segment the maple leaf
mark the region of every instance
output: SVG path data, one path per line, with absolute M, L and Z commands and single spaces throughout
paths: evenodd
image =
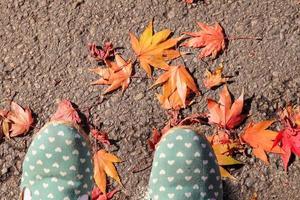
M 211 55 L 214 59 L 216 57 L 219 52 L 225 48 L 225 41 L 224 32 L 222 28 L 219 23 L 217 23 L 213 26 L 209 26 L 203 23 L 199 22 L 198 21 L 198 25 L 201 29 L 200 31 L 196 32 L 184 32 L 184 34 L 188 35 L 193 37 L 183 44 L 183 46 L 189 47 L 200 48 L 204 47 L 200 53 L 198 58 L 202 58 L 207 57 Z
M 162 89 L 162 94 L 158 94 L 157 97 L 161 104 L 163 108 L 168 109 L 178 109 L 186 107 L 187 102 L 187 98 L 191 92 L 195 92 L 198 96 L 200 93 L 192 77 L 184 66 L 169 66 L 168 70 L 160 76 L 152 86 L 152 87 L 163 84 Z
M 111 42 L 106 42 L 103 47 L 98 48 L 94 43 L 88 45 L 90 52 L 91 57 L 95 58 L 96 61 L 104 61 L 108 58 L 113 56 L 114 54 L 114 50 L 113 46 Z
M 51 116 L 51 121 L 66 121 L 76 123 L 78 124 L 81 123 L 81 120 L 77 111 L 75 110 L 70 101 L 65 99 L 66 100 L 62 100 L 58 103 L 58 107 L 56 111 L 52 117 Z
M 279 114 L 283 128 L 280 130 L 274 142 L 273 147 L 276 147 L 280 142 L 280 145 L 284 152 L 281 156 L 282 159 L 284 164 L 285 171 L 287 171 L 288 166 L 290 158 L 292 154 L 293 153 L 298 156 L 300 157 L 300 127 L 297 123 L 298 118 L 299 114 L 300 113 L 298 109 L 292 109 L 291 107 L 287 107 L 287 108 L 280 112 Z
M 120 191 L 120 190 L 116 188 L 110 192 L 109 192 L 105 194 L 102 193 L 99 188 L 95 187 L 94 187 L 93 191 L 92 189 L 91 200 L 107 200 L 112 199 L 115 194 L 116 193 Z
M 230 94 L 226 85 L 225 86 L 219 95 L 220 97 L 219 103 L 213 100 L 209 99 L 207 104 L 209 112 L 208 116 L 209 118 L 209 123 L 217 124 L 223 128 L 227 129 L 231 129 L 239 125 L 246 117 L 246 115 L 241 114 L 243 109 L 244 100 L 243 95 L 243 91 L 240 97 L 232 104 L 232 102 Z
M 106 174 L 116 180 L 121 186 L 122 184 L 117 171 L 114 165 L 114 163 L 116 163 L 121 162 L 119 158 L 112 154 L 108 153 L 104 150 L 103 149 L 96 152 L 97 153 L 93 156 L 94 164 L 94 179 L 97 185 L 102 193 L 106 194 Z
M 103 144 L 110 145 L 110 140 L 109 142 L 108 136 L 107 134 L 102 132 L 95 129 L 91 130 L 91 132 L 92 136 L 102 143 Z
M 232 149 L 239 148 L 239 144 L 237 143 L 232 143 L 230 144 L 213 144 L 212 147 L 216 156 L 218 164 L 219 164 L 221 176 L 230 178 L 235 179 L 223 166 L 233 165 L 242 164 L 241 162 L 236 160 L 230 156 L 230 152 L 234 150 Z
M 227 78 L 222 75 L 223 69 L 223 65 L 221 64 L 215 71 L 211 72 L 210 71 L 206 69 L 206 71 L 204 75 L 205 77 L 203 81 L 205 87 L 209 89 L 220 85 L 227 82 L 230 79 L 228 78 Z
M 182 54 L 175 50 L 170 50 L 170 48 L 174 47 L 183 37 L 168 39 L 171 33 L 171 30 L 165 29 L 157 33 L 153 34 L 153 22 L 152 20 L 142 34 L 139 40 L 137 38 L 133 33 L 130 33 L 131 43 L 133 49 L 138 59 L 139 59 L 140 65 L 146 72 L 149 77 L 151 77 L 152 71 L 151 66 L 162 69 L 167 70 L 169 66 L 168 67 L 167 61 L 178 57 Z
M 89 70 L 103 77 L 98 80 L 93 82 L 92 83 L 92 84 L 101 85 L 111 85 L 104 92 L 104 94 L 111 92 L 121 87 L 122 87 L 122 91 L 123 93 L 128 86 L 130 82 L 130 78 L 132 73 L 132 64 L 130 60 L 129 61 L 125 61 L 120 55 L 116 55 L 115 58 L 116 62 L 112 62 L 107 60 L 106 63 L 108 67 L 104 68 L 100 68 L 100 67 L 93 69 Z
M 11 133 L 8 135 L 11 137 L 20 136 L 18 135 L 24 134 L 28 132 L 33 122 L 32 114 L 30 109 L 28 108 L 23 109 L 23 108 L 16 103 L 15 102 L 11 102 L 11 106 L 10 110 L 7 115 L 7 119 L 12 123 L 10 123 L 11 125 L 10 129 Z
M 253 149 L 253 154 L 257 157 L 264 161 L 265 163 L 269 164 L 268 159 L 266 152 L 279 153 L 283 153 L 282 149 L 278 146 L 276 146 L 272 148 L 274 141 L 278 133 L 270 130 L 266 130 L 274 121 L 270 120 L 266 120 L 255 124 L 251 123 L 245 128 L 244 132 L 241 136 L 242 141 L 250 145 Z

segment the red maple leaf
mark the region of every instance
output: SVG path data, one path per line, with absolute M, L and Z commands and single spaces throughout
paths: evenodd
M 108 200 L 113 198 L 114 194 L 118 192 L 119 190 L 120 192 L 120 190 L 116 188 L 110 192 L 109 192 L 105 194 L 102 193 L 98 187 L 94 187 L 93 191 L 92 189 L 92 195 L 91 193 L 92 199 L 93 200 Z
M 114 55 L 114 50 L 113 46 L 111 42 L 106 42 L 103 47 L 97 47 L 95 43 L 90 44 L 88 45 L 90 52 L 91 57 L 95 58 L 96 61 L 103 61 L 110 57 Z
M 59 102 L 57 110 L 55 113 L 51 118 L 51 120 L 58 121 L 64 121 L 73 122 L 78 124 L 81 123 L 81 120 L 78 113 L 74 108 L 69 100 L 61 100 L 63 101 Z
M 98 129 L 95 129 L 91 130 L 91 132 L 92 136 L 103 144 L 110 145 L 110 140 L 109 142 L 108 135 L 106 133 L 96 130 Z
M 281 155 L 282 161 L 283 159 L 285 171 L 287 171 L 288 166 L 290 158 L 292 154 L 293 153 L 300 157 L 300 125 L 299 125 L 297 120 L 300 114 L 299 109 L 292 109 L 292 107 L 288 107 L 279 113 L 280 118 L 282 124 L 284 128 L 280 130 L 274 142 L 273 147 L 280 143 L 281 147 L 284 151 L 285 152 Z

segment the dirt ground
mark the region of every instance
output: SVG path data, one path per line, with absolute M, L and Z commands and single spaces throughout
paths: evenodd
M 22 162 L 33 135 L 48 119 L 55 110 L 57 101 L 64 98 L 70 99 L 84 112 L 91 106 L 90 122 L 109 133 L 109 137 L 117 142 L 110 149 L 125 161 L 118 166 L 125 188 L 114 199 L 130 199 L 135 200 L 144 199 L 150 172 L 150 168 L 138 173 L 132 173 L 132 167 L 150 164 L 151 160 L 146 141 L 150 136 L 153 127 L 162 128 L 166 119 L 166 115 L 155 98 L 155 93 L 160 90 L 148 90 L 152 80 L 135 78 L 123 96 L 120 91 L 101 97 L 102 86 L 92 86 L 88 84 L 97 77 L 86 70 L 90 67 L 94 67 L 97 63 L 88 56 L 87 43 L 94 42 L 101 44 L 109 39 L 116 46 L 123 48 L 118 51 L 128 58 L 131 54 L 128 31 L 140 34 L 150 20 L 154 17 L 155 30 L 170 28 L 176 37 L 184 31 L 197 30 L 196 21 L 209 23 L 220 22 L 229 36 L 248 36 L 263 37 L 262 41 L 246 40 L 230 41 L 227 50 L 214 60 L 200 61 L 196 58 L 198 50 L 190 51 L 194 53 L 185 57 L 185 63 L 197 81 L 204 95 L 196 98 L 196 103 L 183 113 L 201 112 L 205 111 L 206 97 L 213 97 L 219 90 L 206 92 L 201 81 L 205 68 L 213 68 L 223 61 L 226 75 L 234 75 L 233 82 L 228 88 L 236 98 L 244 87 L 246 98 L 252 98 L 250 105 L 252 115 L 249 120 L 260 120 L 274 117 L 277 109 L 291 102 L 300 106 L 300 5 L 298 0 L 214 0 L 198 1 L 194 4 L 187 5 L 180 0 L 100 0 L 73 0 L 69 1 L 31 0 L 1 0 L 0 5 L 0 106 L 6 106 L 8 100 L 13 100 L 24 106 L 28 104 L 34 112 L 36 124 L 28 135 L 9 140 L 3 139 L 0 143 L 0 199 L 11 200 L 18 198 Z M 239 157 L 245 163 L 242 167 L 230 170 L 237 180 L 224 180 L 224 199 L 237 200 L 249 200 L 253 193 L 257 193 L 260 200 L 278 199 L 291 200 L 300 199 L 300 161 L 298 157 L 290 166 L 288 173 L 284 172 L 282 162 L 278 156 L 270 155 L 271 163 L 268 167 L 253 157 Z M 136 76 L 145 76 L 144 72 L 136 66 Z

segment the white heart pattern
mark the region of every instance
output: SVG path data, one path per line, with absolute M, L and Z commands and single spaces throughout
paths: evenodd
M 29 166 L 30 170 L 34 170 L 35 168 L 35 167 L 31 165 Z
M 38 165 L 43 165 L 43 162 L 40 160 L 39 160 L 35 163 Z
M 205 143 L 201 143 L 201 146 L 204 148 L 206 148 L 207 145 Z
M 206 181 L 208 177 L 207 176 L 203 176 L 200 178 L 204 181 Z
M 162 185 L 159 189 L 159 191 L 165 191 L 165 189 Z
M 65 176 L 68 174 L 66 172 L 62 172 L 61 170 L 60 175 L 64 177 Z
M 34 181 L 30 181 L 32 180 L 29 181 L 30 185 L 33 185 L 34 183 Z
M 55 152 L 62 152 L 62 149 L 59 147 L 58 146 L 55 150 Z
M 39 195 L 40 194 L 38 190 L 35 190 L 34 193 L 35 195 Z
M 210 190 L 212 190 L 214 188 L 212 184 L 210 184 L 208 188 Z
M 36 175 L 36 179 L 41 180 L 43 178 L 39 175 Z
M 176 188 L 176 190 L 182 190 L 184 188 L 180 185 L 177 185 Z
M 195 141 L 199 141 L 199 137 L 198 136 L 194 136 L 193 139 Z
M 169 182 L 172 182 L 174 179 L 174 177 L 169 177 L 167 178 Z
M 185 161 L 187 165 L 189 165 L 194 161 L 192 160 L 187 160 Z
M 206 195 L 206 192 L 202 192 L 199 194 L 203 197 L 207 196 Z
M 173 148 L 174 144 L 175 143 L 169 143 L 167 144 L 168 148 L 171 148 L 169 149 Z
M 76 176 L 79 180 L 83 178 L 83 175 L 79 174 Z
M 167 156 L 163 153 L 160 153 L 159 158 L 165 158 Z
M 60 192 L 64 190 L 64 187 L 60 186 L 58 186 L 58 189 Z
M 52 156 L 52 154 L 47 153 L 45 154 L 47 158 L 51 158 Z
M 155 183 L 159 180 L 156 178 L 155 178 L 151 181 L 154 183 Z
M 199 168 L 196 168 L 194 171 L 194 173 L 201 173 L 201 172 Z
M 175 162 L 175 160 L 169 160 L 167 161 L 169 165 L 173 165 Z
M 49 173 L 50 171 L 50 169 L 45 168 L 43 169 L 45 173 Z
M 73 181 L 68 181 L 68 183 L 66 184 L 73 186 L 75 185 Z
M 181 152 L 179 152 L 175 155 L 178 157 L 183 157 L 185 155 Z
M 73 164 L 69 169 L 69 170 L 76 171 L 76 168 Z
M 59 164 L 55 162 L 56 163 L 53 163 L 52 167 L 59 168 Z
M 198 152 L 195 152 L 194 157 L 200 157 L 202 155 Z
M 37 151 L 33 150 L 32 151 L 32 155 L 36 155 L 37 153 Z
M 68 159 L 69 161 L 69 156 L 63 156 L 63 160 L 67 161 Z
M 193 187 L 193 189 L 198 190 L 199 188 L 198 184 L 195 184 Z
M 168 197 L 171 199 L 173 199 L 175 195 L 174 193 L 168 193 Z
M 51 199 L 55 198 L 54 197 L 52 193 L 49 193 L 47 197 Z
M 82 158 L 80 158 L 80 162 L 83 163 L 87 162 L 86 161 L 86 159 Z
M 62 136 L 64 136 L 64 132 L 63 131 L 59 131 L 57 134 L 57 135 Z
M 185 176 L 185 180 L 188 181 L 190 181 L 192 178 L 192 176 Z
M 159 174 L 161 175 L 165 175 L 166 174 L 165 170 L 160 170 Z
M 208 164 L 208 160 L 203 160 L 203 164 L 206 165 Z
M 218 197 L 219 193 L 218 192 L 214 192 L 215 197 Z
M 59 180 L 55 177 L 52 177 L 51 180 L 53 182 L 57 182 Z
M 48 184 L 46 183 L 44 183 L 42 184 L 44 188 L 48 188 Z
M 188 149 L 189 148 L 192 146 L 192 143 L 185 143 L 185 145 Z
M 177 169 L 176 173 L 179 174 L 181 174 L 185 172 L 180 168 L 178 169 Z
M 50 143 L 53 143 L 55 140 L 55 138 L 53 137 L 49 137 L 48 139 Z
M 210 171 L 211 174 L 215 173 L 215 169 L 213 167 Z
M 188 198 L 192 197 L 191 196 L 191 192 L 187 192 L 189 193 L 185 193 L 185 196 Z
M 45 145 L 43 144 L 42 143 L 39 147 L 39 149 L 44 150 L 45 150 Z
M 75 150 L 71 153 L 74 155 L 79 155 L 79 151 L 77 150 Z
M 179 136 L 176 137 L 176 140 L 183 140 L 183 137 L 179 135 Z
M 68 146 L 69 145 L 72 143 L 72 140 L 65 140 L 65 142 Z

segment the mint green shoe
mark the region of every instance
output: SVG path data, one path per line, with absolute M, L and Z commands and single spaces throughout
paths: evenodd
M 43 200 L 47 199 L 58 200 L 68 200 L 87 199 L 94 184 L 93 181 L 93 168 L 91 154 L 89 148 L 89 141 L 84 137 L 88 137 L 76 126 L 66 122 L 51 122 L 46 124 L 35 137 L 27 152 L 23 165 L 23 171 L 21 185 L 24 200 Z
M 163 137 L 157 146 L 156 152 L 155 152 L 149 184 L 149 198 L 153 200 L 222 200 L 223 196 L 221 176 L 214 153 L 209 143 L 205 137 L 188 128 L 182 127 L 170 129 Z

